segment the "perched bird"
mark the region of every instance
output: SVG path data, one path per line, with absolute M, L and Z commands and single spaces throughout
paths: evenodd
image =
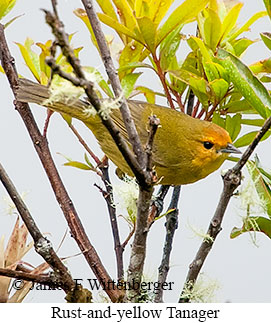
M 213 123 L 193 118 L 183 113 L 167 108 L 153 104 L 129 100 L 128 104 L 138 132 L 141 141 L 143 145 L 146 143 L 148 135 L 148 117 L 155 114 L 160 120 L 161 127 L 158 129 L 154 139 L 152 161 L 161 184 L 174 185 L 181 185 L 195 182 L 207 176 L 211 173 L 218 169 L 230 153 L 241 153 L 238 149 L 233 146 L 230 136 L 226 130 Z M 30 102 L 49 107 L 51 110 L 66 114 L 82 121 L 92 131 L 99 143 L 102 150 L 115 165 L 122 171 L 132 176 L 132 173 L 107 130 L 102 124 L 99 116 L 88 112 L 91 106 L 88 102 L 80 99 L 72 100 L 62 97 L 57 101 L 52 102 L 48 101 L 50 94 L 48 87 L 41 85 L 25 79 L 21 79 L 17 93 L 17 100 L 24 102 Z M 110 116 L 128 143 L 128 137 L 119 109 L 112 109 Z

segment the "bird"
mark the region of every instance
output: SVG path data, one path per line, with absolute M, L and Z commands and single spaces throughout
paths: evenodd
M 198 119 L 181 112 L 165 107 L 145 102 L 133 100 L 128 100 L 128 105 L 138 133 L 142 145 L 146 144 L 148 136 L 148 120 L 149 116 L 154 115 L 160 120 L 160 126 L 155 135 L 152 150 L 152 160 L 154 168 L 156 172 L 159 184 L 168 185 L 182 185 L 194 183 L 204 178 L 218 169 L 228 157 L 230 153 L 242 153 L 232 143 L 229 133 L 223 128 L 211 122 Z M 132 172 L 100 118 L 97 114 L 87 113 L 90 109 L 90 103 L 85 99 L 75 99 L 71 100 L 67 97 L 60 96 L 59 99 L 52 102 L 49 99 L 51 94 L 50 90 L 47 86 L 36 83 L 26 79 L 20 79 L 18 88 L 16 92 L 16 100 L 23 102 L 35 103 L 61 113 L 80 120 L 92 131 L 105 155 L 118 167 L 120 171 L 129 175 L 134 176 Z M 124 138 L 130 146 L 127 132 L 119 110 L 119 108 L 111 109 L 110 116 Z

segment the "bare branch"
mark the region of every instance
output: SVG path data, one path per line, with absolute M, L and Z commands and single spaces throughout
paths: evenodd
M 0 179 L 2 183 L 6 189 L 10 197 L 14 203 L 29 232 L 33 239 L 36 252 L 40 254 L 43 258 L 50 266 L 54 270 L 55 278 L 59 281 L 59 285 L 67 292 L 72 290 L 75 286 L 75 284 L 65 265 L 62 262 L 55 252 L 49 240 L 43 236 L 36 224 L 27 207 L 18 193 L 16 189 L 11 180 L 5 171 L 2 165 L 0 163 Z
M 81 0 L 84 6 L 91 25 L 98 45 L 105 68 L 116 97 L 118 98 L 122 96 L 123 91 L 119 80 L 117 71 L 116 70 L 104 35 L 102 30 L 101 25 L 94 8 L 94 4 L 92 0 Z M 129 140 L 133 148 L 134 153 L 140 166 L 144 169 L 145 165 L 145 159 L 146 157 L 139 138 L 137 131 L 125 98 L 120 99 L 121 104 L 120 109 L 125 126 L 128 134 Z
M 14 106 L 21 116 L 29 133 L 29 134 L 47 175 L 58 202 L 61 208 L 69 226 L 73 237 L 76 241 L 80 249 L 98 280 L 103 282 L 112 281 L 101 261 L 95 249 L 88 238 L 73 204 L 62 182 L 51 155 L 46 138 L 42 136 L 35 121 L 28 104 L 16 101 Z M 18 75 L 15 67 L 14 60 L 9 51 L 5 38 L 3 25 L 0 25 L 0 56 L 1 62 L 13 91 L 14 95 L 18 86 Z M 116 290 L 105 290 L 112 301 L 117 301 L 122 297 L 122 293 Z
M 261 129 L 257 134 L 255 138 L 243 154 L 240 159 L 232 169 L 228 170 L 223 179 L 224 184 L 223 189 L 217 208 L 209 226 L 206 236 L 201 245 L 197 253 L 195 258 L 191 264 L 189 269 L 184 288 L 180 297 L 179 302 L 189 302 L 188 298 L 182 296 L 184 292 L 188 288 L 192 291 L 197 278 L 203 265 L 205 260 L 209 253 L 214 243 L 217 236 L 221 230 L 221 226 L 224 215 L 229 202 L 234 192 L 241 182 L 241 170 L 247 161 L 266 132 L 270 129 L 271 125 L 271 116 L 266 121 Z
M 108 210 L 109 214 L 114 244 L 114 248 L 116 256 L 117 267 L 118 279 L 123 279 L 124 275 L 123 255 L 124 249 L 123 245 L 121 244 L 116 213 L 116 208 L 114 204 L 113 196 L 113 192 L 108 170 L 108 164 L 102 163 L 104 164 L 99 166 L 100 169 L 102 173 L 102 179 L 104 183 L 106 191 L 101 188 L 97 185 L 95 185 L 100 191 L 102 193 L 107 205 Z
M 143 270 L 146 253 L 146 242 L 148 230 L 149 229 L 148 222 L 148 216 L 153 190 L 153 186 L 150 186 L 149 190 L 146 189 L 140 186 L 139 191 L 136 225 L 134 240 L 132 246 L 130 261 L 128 269 L 128 275 L 127 279 L 128 283 L 132 286 L 134 282 L 140 283 L 141 281 Z M 146 154 L 147 158 L 146 160 L 147 162 L 146 166 L 150 169 L 152 169 L 152 162 L 151 158 L 153 145 L 153 140 L 158 126 L 160 122 L 160 120 L 154 116 L 151 116 L 149 122 L 150 130 L 148 139 L 146 144 L 147 150 Z M 138 289 L 127 290 L 126 297 L 127 302 L 138 302 L 140 299 L 141 291 L 138 287 Z M 152 182 L 155 183 L 156 179 L 155 171 L 150 173 L 152 177 Z
M 154 301 L 157 303 L 163 302 L 163 290 L 161 287 L 166 281 L 169 269 L 170 256 L 172 248 L 173 240 L 175 231 L 178 226 L 178 208 L 177 210 L 180 194 L 181 186 L 175 186 L 173 192 L 170 205 L 169 204 L 168 210 L 174 210 L 165 216 L 167 220 L 165 225 L 166 227 L 166 235 L 163 252 L 162 260 L 158 270 L 159 270 L 158 280 L 160 288 L 157 291 Z
M 146 168 L 148 172 L 153 172 L 152 167 L 152 149 L 155 135 L 159 125 L 160 125 L 160 120 L 154 115 L 153 115 L 149 117 L 149 122 L 150 128 L 148 138 L 145 149 L 147 157 L 146 166 Z M 154 172 L 153 175 L 154 177 Z
M 5 268 L 0 268 L 0 276 L 3 276 L 22 280 L 29 281 L 33 283 L 37 283 L 41 284 L 46 285 L 52 288 L 61 288 L 63 287 L 60 281 L 59 280 L 55 280 L 54 277 L 50 277 L 49 275 L 38 275 L 23 271 L 13 270 Z
M 188 99 L 186 113 L 191 116 L 192 115 L 194 103 L 195 97 L 194 93 L 192 89 L 191 88 L 189 94 Z
M 97 166 L 101 165 L 102 163 L 102 162 L 93 152 L 82 137 L 76 129 L 71 123 L 69 126 L 72 131 L 79 141 L 80 143 L 89 154 L 91 157 L 95 162 Z M 99 176 L 103 176 L 102 175 L 101 173 L 97 171 L 97 173 Z

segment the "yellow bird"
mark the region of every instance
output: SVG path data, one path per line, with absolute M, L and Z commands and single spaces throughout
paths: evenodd
M 207 176 L 211 173 L 218 169 L 230 153 L 241 153 L 238 149 L 233 146 L 230 136 L 226 130 L 213 123 L 193 118 L 183 113 L 167 108 L 153 104 L 129 100 L 128 104 L 138 132 L 141 141 L 143 145 L 146 143 L 148 135 L 148 117 L 155 114 L 160 120 L 161 127 L 159 127 L 154 139 L 153 152 L 152 161 L 161 184 L 172 185 L 181 185 L 195 182 Z M 21 79 L 17 95 L 17 100 L 24 102 L 32 102 L 37 104 L 46 106 L 52 110 L 69 115 L 82 121 L 92 131 L 99 143 L 103 151 L 108 157 L 121 171 L 126 173 L 131 176 L 133 175 L 110 135 L 102 123 L 98 115 L 93 115 L 88 113 L 90 106 L 88 102 L 79 99 L 69 102 L 68 98 L 60 97 L 59 101 L 55 101 L 52 103 L 46 103 L 50 96 L 50 91 L 47 87 L 25 79 Z M 112 119 L 119 128 L 122 134 L 128 143 L 128 137 L 119 109 L 112 109 L 110 115 Z

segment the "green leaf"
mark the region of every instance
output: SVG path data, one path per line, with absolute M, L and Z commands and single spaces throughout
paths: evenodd
M 249 66 L 252 72 L 256 74 L 261 73 L 271 73 L 271 58 L 267 58 L 269 59 L 262 60 L 253 64 L 252 64 Z
M 22 14 L 14 17 L 6 23 L 5 23 L 4 27 L 5 29 L 11 24 L 19 18 L 23 16 L 25 14 Z
M 255 188 L 264 208 L 268 215 L 270 219 L 271 217 L 271 193 L 270 189 L 266 183 L 265 182 L 261 173 L 261 172 L 256 165 L 256 163 L 252 161 L 248 161 L 246 165 L 247 168 L 255 186 Z
M 270 96 L 267 90 L 261 82 L 254 76 L 249 68 L 236 57 L 223 49 L 219 49 L 218 54 L 219 59 L 220 57 L 220 64 L 227 70 L 229 79 L 240 92 L 244 97 L 255 109 L 264 119 L 270 114 L 271 100 Z
M 241 130 L 241 114 L 237 114 L 232 117 L 228 115 L 226 117 L 226 121 L 225 128 L 228 132 L 233 142 L 236 139 L 239 134 Z
M 115 20 L 119 19 L 118 18 L 116 14 L 113 6 L 110 0 L 97 0 L 97 2 L 102 10 L 104 14 L 105 14 L 109 16 Z
M 263 41 L 269 50 L 271 50 L 271 33 L 267 32 L 262 32 L 264 33 L 260 33 L 260 35 Z
M 95 36 L 91 25 L 85 10 L 81 9 L 83 8 L 78 8 L 73 11 L 74 14 L 82 20 L 88 29 L 89 30 L 92 42 L 97 49 L 99 48 L 97 42 L 96 38 Z
M 263 0 L 265 6 L 268 14 L 271 19 L 271 1 L 269 0 Z
M 226 119 L 221 116 L 219 112 L 215 112 L 213 113 L 212 122 L 214 123 L 225 129 Z
M 70 161 L 66 163 L 65 162 L 64 166 L 69 166 L 84 170 L 92 170 L 92 168 L 85 164 L 77 161 Z
M 207 13 L 207 17 L 204 22 L 203 29 L 204 27 L 204 35 L 203 35 L 206 45 L 214 51 L 215 51 L 219 41 L 221 37 L 222 27 L 221 21 L 217 13 L 213 10 L 209 8 L 204 11 Z
M 231 233 L 230 236 L 232 239 L 237 237 L 243 233 L 250 232 L 260 232 L 264 233 L 267 237 L 271 238 L 271 220 L 268 219 L 264 217 L 251 217 L 251 216 L 244 220 L 243 228 L 236 228 L 238 227 L 233 228 Z
M 157 45 L 161 43 L 162 40 L 178 26 L 185 23 L 190 22 L 196 19 L 197 16 L 200 11 L 205 8 L 205 7 L 209 1 L 207 0 L 185 0 L 178 8 L 173 11 L 173 12 L 166 21 L 161 28 L 158 29 Z
M 136 90 L 142 92 L 146 99 L 148 103 L 155 104 L 155 99 L 156 93 L 152 90 L 146 87 L 140 86 L 136 87 Z
M 19 48 L 26 64 L 38 82 L 40 82 L 40 72 L 39 57 L 36 53 L 32 51 L 31 47 L 34 43 L 33 39 L 27 38 L 25 41 L 24 45 L 23 45 L 19 43 L 15 43 Z
M 171 5 L 174 1 L 175 0 L 166 0 L 168 1 L 160 0 L 154 0 L 150 5 L 150 17 L 153 21 L 154 23 L 159 24 L 166 14 Z
M 248 133 L 239 138 L 234 142 L 234 146 L 237 148 L 245 146 L 248 146 L 254 139 L 258 132 L 257 131 L 253 131 L 253 132 Z M 262 141 L 266 140 L 271 134 L 271 133 L 270 129 L 263 137 L 261 140 Z
M 142 18 L 137 18 L 137 22 L 140 30 L 141 35 L 145 42 L 146 46 L 150 51 L 153 55 L 155 53 L 156 47 L 157 26 L 157 24 L 154 24 L 152 20 L 150 18 L 146 17 L 140 17 Z
M 113 0 L 114 3 L 123 22 L 123 26 L 125 23 L 125 25 L 128 29 L 133 30 L 137 27 L 137 23 L 136 19 L 134 15 L 133 8 L 132 8 L 127 0 Z M 102 1 L 104 0 L 99 0 Z
M 131 62 L 125 65 L 121 65 L 123 66 L 119 67 L 118 71 L 124 71 L 133 69 L 138 68 L 149 68 L 153 70 L 155 69 L 150 65 L 146 63 L 140 62 Z
M 266 11 L 262 11 L 253 15 L 242 27 L 238 29 L 227 38 L 226 40 L 229 42 L 233 41 L 235 39 L 244 32 L 248 31 L 251 25 L 259 19 L 267 15 Z
M 271 182 L 271 174 L 266 171 L 257 164 L 258 160 L 256 158 L 256 162 L 255 160 L 257 166 L 264 178 L 265 182 L 267 182 L 267 183 L 269 186 L 270 188 Z
M 9 13 L 10 11 L 14 6 L 17 0 L 1 0 L 0 3 L 0 19 L 1 19 Z
M 260 81 L 264 83 L 270 83 L 271 81 L 271 77 L 270 77 L 266 75 L 265 75 L 261 77 L 260 76 Z
M 194 41 L 200 50 L 201 53 L 203 57 L 206 62 L 211 62 L 212 60 L 212 56 L 210 52 L 201 39 L 197 37 L 191 36 L 188 42 L 189 45 Z M 193 45 L 192 46 L 193 48 Z
M 131 73 L 135 67 L 144 67 L 142 66 L 138 66 L 145 57 L 141 57 L 144 51 L 144 49 L 149 52 L 142 44 L 134 40 L 132 40 L 132 41 L 127 44 L 126 44 L 121 53 L 119 59 L 119 71 L 118 69 L 120 81 L 127 73 L 127 72 Z M 143 66 L 145 67 L 150 66 L 152 69 L 152 66 L 147 64 Z M 127 66 L 130 64 L 135 64 L 135 66 Z M 144 64 L 146 63 L 141 63 Z
M 214 94 L 214 101 L 215 103 L 219 103 L 225 96 L 228 90 L 229 86 L 229 84 L 223 79 L 217 79 L 209 83 L 209 85 Z
M 248 47 L 256 42 L 256 41 L 251 40 L 246 38 L 244 38 L 237 40 L 233 45 L 234 51 L 236 56 L 239 57 L 245 52 Z
M 233 28 L 236 24 L 240 11 L 243 6 L 243 4 L 242 3 L 238 3 L 230 9 L 227 14 L 222 23 L 221 33 L 221 37 L 220 41 L 221 41 L 228 36 L 229 33 Z
M 121 84 L 123 91 L 125 97 L 128 98 L 132 92 L 134 88 L 136 82 L 138 78 L 142 73 L 132 73 L 125 75 L 121 81 Z
M 178 27 L 173 31 L 161 42 L 160 49 L 160 62 L 162 70 L 165 71 L 168 69 L 174 56 L 175 56 L 176 52 L 179 47 L 181 39 L 182 39 L 182 35 L 180 35 L 180 32 L 183 26 L 184 25 L 181 25 Z
M 255 114 L 256 112 L 246 100 L 245 99 L 243 100 L 231 101 L 227 104 L 223 106 L 223 110 L 227 111 L 227 113 L 238 113 L 238 112 Z
M 261 119 L 242 119 L 241 122 L 241 124 L 251 125 L 253 126 L 262 127 L 264 123 L 265 120 Z
M 86 74 L 86 77 L 90 79 L 92 82 L 96 82 L 109 97 L 114 98 L 114 96 L 109 86 L 105 80 L 103 78 L 101 74 L 98 70 L 93 67 L 87 66 L 88 67 L 84 67 L 84 70 L 88 72 L 89 74 L 90 75 Z
M 109 16 L 102 13 L 99 13 L 98 16 L 101 21 L 118 32 L 118 33 L 123 34 L 129 37 L 138 41 L 143 44 L 144 44 L 144 40 L 139 37 L 138 34 L 135 34 L 133 29 L 130 29 L 124 25 L 115 20 Z
M 86 153 L 84 154 L 84 158 L 86 162 L 91 169 L 94 169 L 94 167 L 90 161 Z
M 170 71 L 168 72 L 176 78 L 187 84 L 192 88 L 194 93 L 198 98 L 203 105 L 207 107 L 208 103 L 210 97 L 211 91 L 207 82 L 204 78 L 198 76 L 183 69 L 178 69 L 180 70 Z

